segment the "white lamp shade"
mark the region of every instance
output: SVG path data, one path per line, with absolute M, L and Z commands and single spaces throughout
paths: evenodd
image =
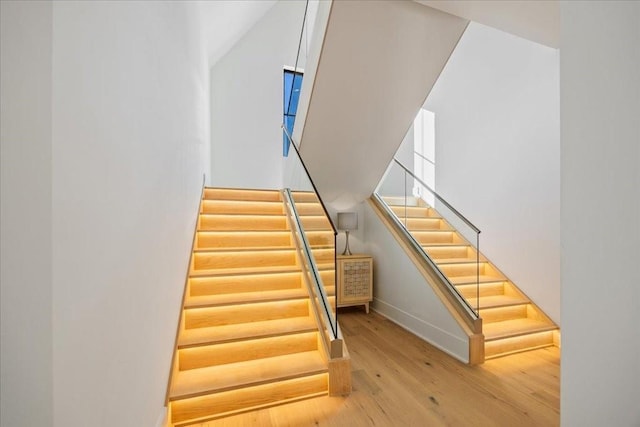
M 356 230 L 358 226 L 358 220 L 356 212 L 339 212 L 337 215 L 337 228 L 340 230 Z

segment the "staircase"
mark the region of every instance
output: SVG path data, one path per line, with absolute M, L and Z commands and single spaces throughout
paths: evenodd
M 480 253 L 479 276 L 478 275 L 477 253 L 475 248 L 431 207 L 427 206 L 424 201 L 417 199 L 414 206 L 404 206 L 404 198 L 400 206 L 397 198 L 385 197 L 385 201 L 402 222 L 406 222 L 406 227 L 445 276 L 474 310 L 479 306 L 479 315 L 482 320 L 482 331 L 484 335 L 485 359 L 489 359 L 557 344 L 559 329 L 527 296 L 492 263 Z M 479 302 L 477 287 L 479 279 Z
M 168 396 L 170 426 L 182 426 L 245 411 L 327 394 L 329 385 L 327 356 L 320 343 L 319 333 L 280 191 L 240 190 L 205 188 L 186 288 Z M 333 259 L 333 246 L 328 246 L 323 230 L 308 234 L 309 240 L 315 243 L 314 250 L 318 260 Z M 322 222 L 314 216 L 313 202 L 304 208 L 311 224 Z M 334 269 L 321 271 L 326 283 L 333 283 Z

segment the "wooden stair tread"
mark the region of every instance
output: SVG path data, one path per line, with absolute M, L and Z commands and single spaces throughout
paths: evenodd
M 421 207 L 407 206 L 407 213 L 404 212 L 404 206 L 394 205 L 390 205 L 395 214 L 401 219 L 406 218 L 413 219 L 430 218 L 437 219 L 441 219 L 441 217 L 430 214 L 430 209 L 426 207 Z
M 435 258 L 431 257 L 432 260 L 438 265 L 464 264 L 469 263 L 474 263 L 477 261 L 475 257 L 471 258 L 470 257 L 464 258 Z M 481 263 L 485 262 L 487 261 L 482 258 L 481 257 L 480 262 Z
M 292 191 L 293 200 L 297 203 L 298 202 L 304 202 L 319 203 L 319 200 L 315 192 L 311 191 Z
M 236 268 L 202 269 L 191 269 L 188 277 L 198 277 L 217 276 L 236 275 L 261 274 L 268 273 L 300 272 L 302 272 L 301 266 L 291 265 L 285 265 L 283 266 L 248 267 Z M 334 270 L 334 263 L 322 263 L 320 264 L 316 264 L 319 271 Z
M 334 264 L 332 263 L 316 263 L 316 265 L 319 271 L 323 271 L 334 270 Z
M 441 247 L 470 247 L 470 245 L 458 242 L 439 242 L 437 243 L 425 243 L 421 244 L 422 248 L 426 249 L 434 247 L 434 248 Z M 441 231 L 448 231 L 446 230 L 438 230 Z
M 443 221 L 444 219 L 443 217 L 432 214 L 426 214 L 422 216 L 399 216 L 398 218 L 401 222 L 406 219 L 407 220 L 414 221 L 429 220 L 436 220 Z M 454 230 L 453 229 L 449 227 L 446 228 L 441 230 L 447 231 L 449 231 Z M 415 230 L 418 231 L 429 231 L 429 229 L 418 229 L 420 230 Z M 436 231 L 440 229 L 432 229 Z
M 298 317 L 252 322 L 248 323 L 189 329 L 183 329 L 180 333 L 178 341 L 178 348 L 183 348 L 200 345 L 227 342 L 243 340 L 253 338 L 272 336 L 317 330 L 317 326 L 313 318 L 309 316 Z
M 271 234 L 288 235 L 292 234 L 290 230 L 200 230 L 196 232 L 199 234 L 226 235 L 224 234 L 233 235 L 241 235 L 245 234 L 247 235 L 264 234 L 266 235 Z
M 256 267 L 231 268 L 217 269 L 206 269 L 190 270 L 189 277 L 225 276 L 228 275 L 241 275 L 256 274 L 273 273 L 296 272 L 302 272 L 301 268 L 298 266 L 278 266 Z
M 177 372 L 171 392 L 170 400 L 182 399 L 211 393 L 267 383 L 321 373 L 327 372 L 328 368 L 318 350 L 273 357 L 189 370 Z
M 286 245 L 264 246 L 236 246 L 214 247 L 197 247 L 192 250 L 196 253 L 207 253 L 205 252 L 219 253 L 230 252 L 228 253 L 241 252 L 258 252 L 281 251 L 295 251 L 296 247 L 291 244 Z M 310 244 L 311 249 L 333 249 L 333 245 L 323 244 Z
M 280 250 L 284 249 L 295 250 L 295 247 L 290 244 L 286 245 L 260 246 L 241 246 L 207 247 L 195 247 L 193 251 L 196 253 L 210 252 L 214 253 L 235 252 L 245 252 L 272 251 Z
M 221 248 L 194 248 L 194 252 L 201 253 L 205 253 L 209 252 L 216 253 L 222 253 L 226 252 L 230 254 L 237 253 L 258 252 L 256 253 L 273 252 L 291 252 L 296 250 L 295 246 L 290 245 L 288 246 L 283 246 L 265 247 L 261 246 L 253 247 L 247 247 L 231 248 L 227 247 Z
M 241 304 L 259 302 L 296 299 L 308 297 L 308 292 L 303 288 L 295 288 L 293 289 L 275 290 L 220 294 L 215 295 L 187 296 L 184 306 L 186 308 L 194 308 L 220 305 Z
M 283 214 L 233 214 L 199 213 L 197 232 L 208 231 L 231 231 L 235 230 L 250 231 L 266 230 L 283 231 L 288 230 L 287 217 Z
M 284 207 L 282 202 L 272 201 L 254 201 L 240 200 L 236 201 L 220 200 L 203 200 L 201 211 L 201 213 L 226 214 L 256 214 L 261 215 L 276 214 L 276 215 L 284 213 Z
M 493 295 L 489 296 L 480 296 L 480 309 L 503 307 L 507 306 L 527 304 L 531 302 L 526 298 L 517 296 L 501 295 Z M 476 308 L 476 298 L 466 298 L 471 307 Z
M 293 379 L 249 387 L 238 390 L 233 390 L 190 399 L 177 400 L 172 402 L 172 422 L 171 427 L 183 427 L 199 425 L 204 422 L 209 427 L 209 422 L 247 411 L 253 411 L 277 405 L 283 405 L 305 399 L 324 396 L 328 395 L 328 377 L 327 373 L 323 373 Z M 228 393 L 234 393 L 233 399 L 229 399 Z M 240 403 L 248 401 L 247 405 Z
M 199 215 L 201 216 L 214 217 L 242 218 L 254 219 L 279 217 L 283 217 L 287 216 L 283 213 L 219 213 L 201 212 Z
M 441 235 L 446 233 L 452 236 L 456 236 L 458 234 L 456 230 L 452 228 L 444 227 L 446 228 L 434 228 L 427 224 L 405 224 L 407 229 L 417 240 L 422 239 L 429 238 L 435 234 L 439 234 Z M 460 245 L 462 241 L 457 241 L 459 242 L 454 242 L 454 244 Z M 424 245 L 432 244 L 428 242 Z
M 419 203 L 417 198 L 412 196 L 410 197 L 406 197 L 402 195 L 396 196 L 381 196 L 382 200 L 389 206 L 398 206 L 419 207 L 423 207 L 418 204 Z
M 475 256 L 471 257 L 465 257 L 443 258 L 437 258 L 429 257 L 438 265 L 464 264 L 475 263 L 479 260 Z M 480 264 L 489 262 L 486 258 L 481 256 L 479 259 Z
M 283 206 L 282 201 L 264 200 L 242 200 L 220 199 L 204 199 L 204 201 L 210 204 L 233 204 L 239 206 L 261 205 L 264 206 Z
M 471 276 L 460 276 L 448 277 L 449 281 L 454 285 L 475 284 L 479 281 L 481 283 L 502 282 L 508 280 L 502 276 L 478 275 L 473 275 Z
M 214 200 L 237 201 L 247 200 L 252 201 L 281 201 L 281 193 L 279 190 L 261 189 L 226 188 L 212 187 L 205 187 L 203 198 L 205 200 Z
M 505 320 L 497 322 L 485 323 L 483 325 L 483 333 L 485 337 L 485 341 L 490 341 L 538 332 L 548 331 L 557 329 L 557 326 L 551 323 L 546 322 L 529 318 L 517 318 L 519 319 Z

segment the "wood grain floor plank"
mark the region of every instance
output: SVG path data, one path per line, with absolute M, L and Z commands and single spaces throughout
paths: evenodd
M 350 426 L 555 426 L 559 425 L 560 387 L 560 353 L 558 348 L 551 347 L 491 360 L 480 366 L 466 366 L 376 313 L 367 314 L 356 308 L 344 308 L 339 313 L 340 324 L 352 358 L 353 392 L 347 398 L 321 397 L 242 414 L 197 425 L 197 427 L 244 426 Z

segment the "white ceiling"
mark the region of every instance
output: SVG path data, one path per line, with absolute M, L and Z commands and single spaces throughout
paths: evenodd
M 523 0 L 414 0 L 418 3 L 467 19 L 555 48 L 559 48 L 559 31 L 560 25 L 558 0 L 543 0 L 539 1 Z M 205 0 L 200 2 L 209 62 L 211 66 L 227 53 L 235 43 L 239 41 L 246 32 L 261 19 L 278 0 Z
M 559 47 L 560 20 L 559 11 L 559 0 L 534 1 L 528 0 L 476 0 L 472 1 L 466 0 L 414 0 L 419 3 L 460 17 L 486 25 L 547 46 L 557 48 Z
M 203 26 L 210 66 L 212 66 L 231 49 L 233 45 L 241 39 L 244 34 L 256 24 L 276 2 L 276 0 L 210 0 L 200 2 Z

